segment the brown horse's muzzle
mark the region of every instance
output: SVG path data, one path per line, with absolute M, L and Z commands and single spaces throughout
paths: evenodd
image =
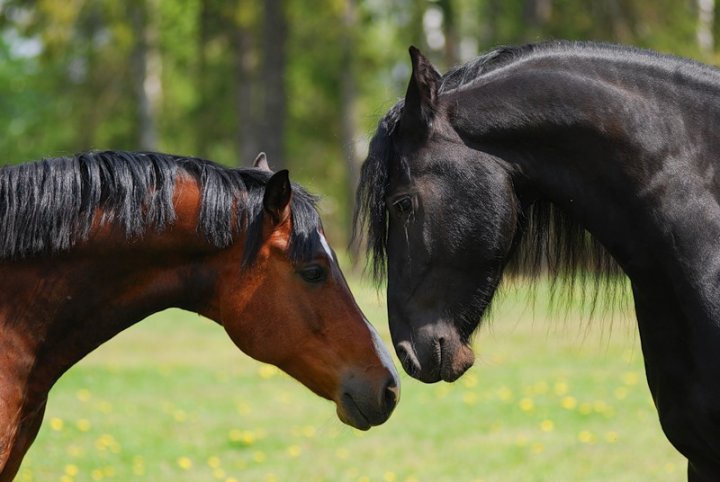
M 384 423 L 390 416 L 398 402 L 400 393 L 399 382 L 394 374 L 388 373 L 386 378 L 376 381 L 350 373 L 343 376 L 340 395 L 336 401 L 337 405 L 337 414 L 341 421 L 355 428 L 362 430 L 367 430 L 372 427 Z

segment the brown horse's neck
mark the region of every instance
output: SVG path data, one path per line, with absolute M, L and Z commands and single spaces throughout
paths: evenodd
M 141 239 L 128 241 L 121 231 L 111 226 L 97 227 L 88 240 L 67 252 L 12 261 L 0 261 L 0 404 L 0 481 L 4 480 L 15 458 L 21 458 L 36 433 L 45 403 L 49 389 L 65 371 L 105 341 L 154 312 L 173 306 L 199 311 L 214 288 L 217 250 L 196 233 L 196 223 L 199 206 L 199 193 L 195 182 L 179 181 L 174 199 L 177 218 L 173 225 L 160 232 L 147 232 Z
M 180 181 L 175 198 L 177 220 L 174 225 L 159 232 L 148 231 L 140 240 L 129 240 L 113 226 L 97 227 L 89 239 L 67 252 L 9 262 L 0 262 L 0 323 L 3 328 L 0 334 L 0 343 L 7 343 L 2 339 L 17 338 L 12 349 L 28 354 L 18 359 L 32 359 L 33 383 L 38 391 L 45 391 L 66 370 L 99 345 L 150 314 L 172 306 L 196 309 L 212 289 L 213 273 L 205 261 L 217 251 L 198 235 L 195 228 L 199 205 L 199 193 L 194 182 Z M 0 376 L 5 371 L 0 364 Z

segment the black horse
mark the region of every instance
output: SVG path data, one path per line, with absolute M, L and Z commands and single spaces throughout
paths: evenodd
M 720 481 L 720 147 L 720 70 L 691 61 L 626 47 L 588 43 L 553 42 L 512 48 L 499 48 L 442 76 L 416 48 L 410 48 L 413 69 L 406 96 L 383 117 L 371 142 L 357 194 L 356 229 L 365 230 L 376 277 L 387 273 L 390 328 L 396 351 L 407 373 L 425 382 L 454 381 L 474 362 L 468 340 L 480 321 L 506 268 L 537 275 L 544 271 L 553 276 L 588 273 L 603 277 L 622 270 L 631 280 L 648 381 L 666 436 L 689 460 L 688 476 L 691 481 Z

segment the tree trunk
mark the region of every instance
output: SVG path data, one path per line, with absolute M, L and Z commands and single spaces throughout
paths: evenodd
M 360 175 L 360 158 L 357 147 L 357 135 L 358 134 L 356 104 L 357 90 L 355 78 L 355 61 L 357 26 L 356 0 L 345 0 L 345 6 L 342 19 L 344 29 L 342 41 L 342 61 L 340 69 L 341 121 L 341 141 L 343 148 L 343 157 L 346 163 L 347 181 L 347 212 L 351 213 L 354 206 L 354 195 Z M 350 213 L 346 219 L 351 220 Z M 351 228 L 349 221 L 347 228 Z
M 481 15 L 480 24 L 482 28 L 480 51 L 484 51 L 503 42 L 499 38 L 497 26 L 499 22 L 502 10 L 502 0 L 487 0 L 481 10 Z
M 455 6 L 453 0 L 439 0 L 438 4 L 443 14 L 443 21 L 442 28 L 445 39 L 444 52 L 444 58 L 445 66 L 448 68 L 458 65 L 460 63 L 459 52 L 459 36 L 455 11 Z
M 714 0 L 697 0 L 698 14 L 697 36 L 698 46 L 702 54 L 706 56 L 711 55 L 714 50 L 714 28 L 715 6 Z
M 251 17 L 249 10 L 253 6 L 245 4 L 240 8 L 245 8 L 244 15 L 239 15 L 235 27 L 233 46 L 234 50 L 233 54 L 234 60 L 236 108 L 237 127 L 235 137 L 236 145 L 237 163 L 241 166 L 247 166 L 255 157 L 260 150 L 258 146 L 257 109 L 254 99 L 255 91 L 255 45 Z
M 409 36 L 411 43 L 422 51 L 427 52 L 427 44 L 423 25 L 423 21 L 427 7 L 428 0 L 412 0 L 410 5 L 411 11 L 411 19 L 409 23 Z
M 286 168 L 284 152 L 286 105 L 286 90 L 285 81 L 286 59 L 286 45 L 288 33 L 288 29 L 285 5 L 285 0 L 264 0 L 263 5 L 264 20 L 263 37 L 263 49 L 262 82 L 264 87 L 263 98 L 262 129 L 258 136 L 260 149 L 266 152 L 270 164 L 275 171 Z
M 523 7 L 523 22 L 527 29 L 526 40 L 536 40 L 536 37 L 542 33 L 542 29 L 550 20 L 552 12 L 552 0 L 525 0 Z
M 137 102 L 137 112 L 138 144 L 141 150 L 155 150 L 157 146 L 156 119 L 155 107 L 157 99 L 161 91 L 161 83 L 159 77 L 159 59 L 153 50 L 149 40 L 148 15 L 148 4 L 142 0 L 134 0 L 129 5 L 130 21 L 134 36 L 134 43 L 132 51 L 132 65 L 133 85 Z
M 209 88 L 208 76 L 209 77 L 207 57 L 207 46 L 209 38 L 210 26 L 210 18 L 211 14 L 210 9 L 209 0 L 201 0 L 197 45 L 198 53 L 198 67 L 196 83 L 198 95 L 197 105 L 195 111 L 198 120 L 197 124 L 199 127 L 196 131 L 196 155 L 203 157 L 208 157 L 208 142 L 206 130 L 210 120 L 207 115 L 209 100 L 208 94 Z

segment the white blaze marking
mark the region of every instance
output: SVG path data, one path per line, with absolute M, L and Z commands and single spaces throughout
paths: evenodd
M 400 381 L 399 376 L 391 357 L 378 333 L 374 327 L 368 320 L 363 317 L 363 318 L 371 333 L 373 339 L 373 343 L 377 354 L 383 364 L 393 376 L 393 377 L 399 387 Z
M 399 387 L 400 382 L 399 375 L 393 362 L 390 354 L 378 333 L 372 324 L 363 316 L 363 319 L 370 330 L 376 352 L 384 367 L 391 373 Z M 329 257 L 331 262 L 334 262 L 334 255 L 324 235 L 318 229 L 318 234 L 323 248 Z
M 319 231 L 318 230 L 318 234 L 320 238 L 321 244 L 323 248 L 326 253 L 330 258 L 331 262 L 334 258 L 332 250 L 329 245 L 324 235 Z

